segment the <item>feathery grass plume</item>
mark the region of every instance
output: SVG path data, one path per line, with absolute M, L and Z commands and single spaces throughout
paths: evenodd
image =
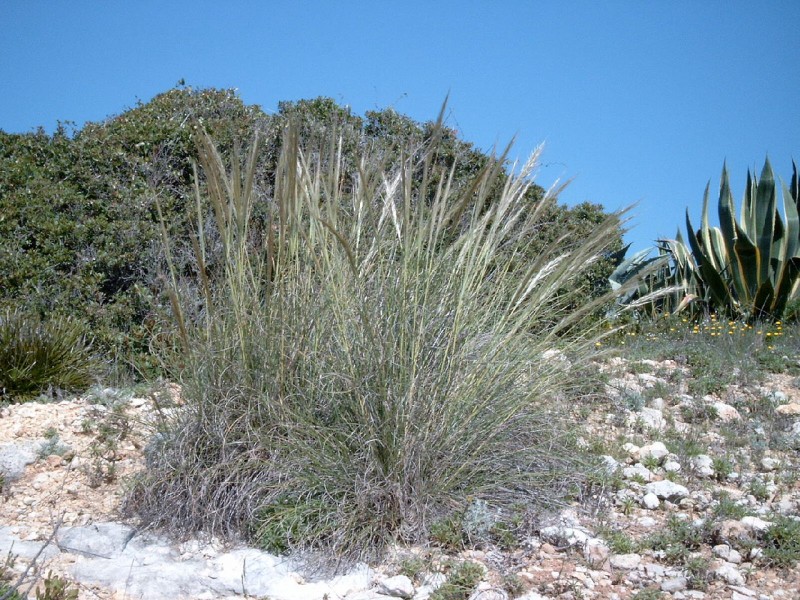
M 80 392 L 88 388 L 95 380 L 97 366 L 81 325 L 69 318 L 54 318 L 45 322 L 33 315 L 24 314 L 21 310 L 7 310 L 0 315 L 0 398 L 18 402 L 30 399 L 48 391 Z
M 539 151 L 506 183 L 499 201 L 489 202 L 489 191 L 502 173 L 507 152 L 486 165 L 469 185 L 452 190 L 453 171 L 431 178 L 436 135 L 425 149 L 422 166 L 409 159 L 388 167 L 365 151 L 346 189 L 341 184 L 342 151 L 336 135 L 317 147 L 305 147 L 291 124 L 286 131 L 272 198 L 256 197 L 252 190 L 257 141 L 243 171 L 236 161 L 229 175 L 210 138 L 201 133 L 198 144 L 205 191 L 223 247 L 224 264 L 211 275 L 205 270 L 206 240 L 198 234 L 195 246 L 205 298 L 205 319 L 185 319 L 188 340 L 177 371 L 188 405 L 168 431 L 160 435 L 148 453 L 148 467 L 128 498 L 128 507 L 156 526 L 245 535 L 272 550 L 326 549 L 341 557 L 374 559 L 389 542 L 423 540 L 433 521 L 464 510 L 473 497 L 499 509 L 556 501 L 581 482 L 586 467 L 572 444 L 565 409 L 558 399 L 570 379 L 561 364 L 542 354 L 558 347 L 577 365 L 589 357 L 601 332 L 580 325 L 606 298 L 566 311 L 564 293 L 599 256 L 619 221 L 615 214 L 575 251 L 518 266 L 533 238 L 539 207 L 524 201 Z M 255 202 L 269 202 L 266 221 L 256 228 L 250 220 Z M 197 230 L 205 226 L 198 191 Z

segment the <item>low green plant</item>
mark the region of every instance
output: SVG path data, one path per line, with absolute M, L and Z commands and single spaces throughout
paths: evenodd
M 0 582 L 0 600 L 27 600 L 19 592 L 18 590 L 12 587 L 9 583 L 5 582 Z
M 454 551 L 461 551 L 464 547 L 464 540 L 465 536 L 461 517 L 450 516 L 436 521 L 431 525 L 429 535 L 432 542 L 447 550 Z
M 648 547 L 664 553 L 664 560 L 671 564 L 683 564 L 689 557 L 692 551 L 698 550 L 704 542 L 710 539 L 710 527 L 708 523 L 696 524 L 688 520 L 679 518 L 671 514 L 663 530 L 657 532 L 647 537 L 643 543 L 643 547 Z
M 545 204 L 530 204 L 526 195 L 533 161 L 504 183 L 499 199 L 488 196 L 503 171 L 503 157 L 485 164 L 465 186 L 450 187 L 450 172 L 437 172 L 437 187 L 427 189 L 432 174 L 411 186 L 414 174 L 436 171 L 436 135 L 418 160 L 387 172 L 379 157 L 362 156 L 358 172 L 346 175 L 355 185 L 341 187 L 343 164 L 335 137 L 313 153 L 304 152 L 294 127 L 287 128 L 271 199 L 259 198 L 256 178 L 258 143 L 228 171 L 210 138 L 201 136 L 198 149 L 203 175 L 192 211 L 198 233 L 193 243 L 199 295 L 183 298 L 180 271 L 172 267 L 170 296 L 181 346 L 170 366 L 182 383 L 186 406 L 128 498 L 128 506 L 150 524 L 227 533 L 245 532 L 257 539 L 283 540 L 289 550 L 324 547 L 336 554 L 366 558 L 398 540 L 422 541 L 435 519 L 461 519 L 475 497 L 503 511 L 517 504 L 548 503 L 579 487 L 589 467 L 555 404 L 566 377 L 543 353 L 559 347 L 577 369 L 589 362 L 605 330 L 584 318 L 608 300 L 604 297 L 575 307 L 570 291 L 600 256 L 618 217 L 598 226 L 582 245 L 560 254 L 555 247 L 528 261 L 535 227 Z M 303 514 L 312 505 L 313 520 L 325 526 L 292 528 L 280 502 Z M 257 209 L 268 216 L 264 230 L 252 227 L 251 215 Z M 212 243 L 221 257 L 210 262 Z M 176 264 L 168 251 L 167 266 Z
M 397 573 L 405 576 L 413 581 L 417 581 L 423 573 L 430 570 L 432 562 L 429 557 L 424 557 L 416 554 L 414 555 L 405 557 L 400 560 L 397 569 Z
M 124 404 L 114 404 L 110 410 L 101 410 L 95 409 L 82 423 L 82 432 L 94 436 L 88 448 L 89 461 L 85 468 L 90 487 L 98 487 L 103 484 L 115 481 L 117 476 L 117 463 L 119 459 L 119 444 L 127 438 L 131 431 L 131 424 L 130 419 L 126 413 Z
M 652 471 L 656 469 L 660 466 L 660 459 L 654 456 L 650 455 L 645 457 L 641 460 L 642 465 Z
M 14 576 L 12 571 L 17 557 L 9 551 L 0 566 L 0 600 L 25 600 L 13 582 Z
M 658 600 L 664 597 L 660 590 L 653 588 L 645 588 L 638 591 L 631 596 L 631 600 Z
M 268 551 L 280 554 L 286 552 L 303 540 L 310 537 L 323 538 L 333 534 L 332 526 L 326 516 L 332 512 L 332 507 L 326 505 L 324 499 L 305 496 L 301 498 L 282 498 L 269 505 L 261 507 L 255 517 L 254 522 L 259 524 L 258 528 L 253 535 L 254 541 L 261 547 Z
M 684 565 L 688 577 L 687 586 L 689 589 L 703 591 L 707 589 L 711 576 L 709 572 L 710 560 L 700 555 L 696 555 L 688 558 Z
M 598 530 L 597 532 L 607 543 L 610 550 L 616 554 L 627 554 L 636 552 L 639 546 L 637 542 L 633 538 L 623 531 L 619 529 L 606 527 Z
M 36 591 L 36 600 L 77 600 L 79 595 L 79 591 L 71 586 L 68 581 L 50 573 L 43 581 L 42 588 Z
M 88 388 L 94 380 L 97 367 L 83 328 L 77 321 L 66 318 L 56 318 L 43 322 L 36 316 L 10 309 L 0 313 L 0 398 L 14 402 L 20 402 L 36 397 L 44 392 L 79 392 Z
M 759 479 L 753 479 L 750 483 L 748 487 L 748 492 L 756 498 L 759 502 L 765 502 L 770 496 L 769 490 L 765 482 Z
M 621 506 L 622 514 L 627 515 L 625 516 L 632 514 L 637 505 L 635 498 L 631 496 L 625 496 L 621 502 Z M 642 478 L 640 483 L 643 483 L 643 478 Z
M 690 424 L 705 423 L 716 420 L 718 415 L 715 406 L 701 400 L 694 400 L 689 403 L 683 404 L 680 408 L 682 417 L 685 422 Z
M 491 526 L 490 534 L 492 542 L 505 551 L 511 551 L 519 546 L 519 541 L 514 532 L 514 528 L 511 524 L 504 522 L 497 522 Z
M 430 600 L 467 600 L 471 596 L 477 585 L 484 576 L 484 569 L 480 564 L 468 561 L 457 563 L 451 562 L 448 566 L 450 571 L 445 583 L 434 591 L 429 597 Z
M 507 573 L 502 576 L 501 587 L 507 593 L 509 598 L 513 599 L 523 595 L 526 589 L 525 583 L 519 576 L 514 573 Z
M 714 472 L 714 478 L 720 481 L 726 481 L 730 475 L 734 472 L 734 463 L 727 456 L 716 456 L 712 458 L 712 463 L 711 467 Z
M 53 427 L 44 432 L 45 442 L 41 444 L 37 452 L 38 456 L 42 458 L 53 455 L 64 456 L 71 452 L 71 448 L 61 442 L 59 434 Z
M 767 565 L 785 569 L 792 568 L 800 561 L 800 518 L 782 515 L 776 515 L 771 524 L 762 535 L 762 541 L 763 553 L 761 557 L 761 562 Z
M 714 519 L 734 519 L 738 520 L 750 514 L 747 506 L 733 500 L 727 492 L 720 492 L 717 496 L 713 511 Z

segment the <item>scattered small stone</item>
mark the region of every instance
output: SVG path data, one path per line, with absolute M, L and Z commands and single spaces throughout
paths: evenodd
M 611 475 L 615 473 L 620 467 L 620 463 L 610 455 L 604 455 L 600 457 L 603 469 L 607 474 Z
M 742 561 L 742 557 L 740 553 L 726 544 L 720 544 L 712 548 L 713 555 L 733 564 L 740 564 Z
M 661 442 L 658 441 L 641 447 L 639 451 L 639 456 L 640 460 L 647 458 L 652 458 L 660 461 L 662 458 L 666 457 L 669 453 L 665 445 Z
M 705 454 L 701 454 L 691 458 L 690 463 L 695 474 L 699 477 L 712 477 L 715 472 L 713 468 L 713 459 L 709 456 Z
M 508 600 L 508 595 L 505 591 L 486 582 L 481 582 L 476 587 L 475 591 L 469 596 L 469 600 Z
M 586 543 L 590 538 L 589 534 L 582 529 L 573 527 L 551 526 L 541 530 L 540 534 L 543 539 L 552 544 L 558 547 L 576 547 L 574 546 L 584 547 Z
M 800 403 L 792 402 L 792 403 L 781 405 L 775 408 L 775 412 L 782 415 L 800 415 Z
M 666 424 L 662 411 L 646 407 L 641 409 L 641 411 L 629 415 L 628 420 L 630 425 L 634 424 L 638 421 L 642 422 L 644 426 L 649 429 L 659 431 L 664 429 Z
M 627 442 L 622 445 L 622 449 L 628 456 L 634 462 L 638 462 L 639 458 L 640 447 L 630 442 Z
M 748 529 L 756 533 L 762 533 L 768 529 L 772 524 L 771 522 L 765 521 L 757 517 L 751 516 L 747 516 L 741 519 L 741 523 Z
M 662 379 L 650 374 L 646 373 L 642 373 L 638 375 L 638 380 L 642 383 L 646 390 L 654 387 L 658 384 L 665 384 L 666 382 Z
M 660 502 L 657 495 L 651 492 L 645 494 L 642 500 L 642 505 L 646 508 L 650 510 L 655 510 L 660 506 Z
M 648 529 L 654 527 L 659 523 L 653 518 L 648 516 L 644 516 L 638 518 L 636 522 L 641 526 Z
M 689 492 L 687 488 L 679 484 L 667 480 L 657 481 L 658 482 L 648 483 L 645 487 L 646 493 L 652 493 L 660 499 L 672 501 L 674 502 L 679 500 L 688 496 Z
M 688 581 L 686 577 L 676 577 L 668 579 L 661 583 L 660 590 L 669 593 L 680 592 L 686 590 L 688 586 Z
M 765 472 L 771 472 L 777 470 L 780 465 L 780 461 L 772 457 L 764 457 L 760 462 L 761 469 Z
M 410 578 L 404 575 L 399 575 L 380 579 L 376 583 L 377 592 L 391 597 L 409 599 L 413 597 L 415 592 L 414 586 Z
M 556 553 L 557 552 L 555 547 L 549 543 L 545 543 L 540 546 L 539 551 L 543 554 L 548 555 L 552 555 Z
M 636 463 L 635 465 L 626 467 L 623 470 L 623 476 L 627 479 L 632 479 L 641 478 L 645 481 L 652 481 L 656 476 L 646 467 L 640 463 Z
M 756 598 L 756 592 L 744 586 L 739 586 L 733 585 L 728 587 L 736 594 L 739 594 L 740 598 L 744 599 L 745 598 Z
M 586 541 L 584 548 L 584 556 L 588 563 L 595 567 L 600 568 L 607 563 L 610 555 L 610 550 L 607 544 L 601 538 L 592 538 Z
M 717 414 L 718 419 L 724 422 L 738 420 L 741 418 L 740 414 L 736 408 L 730 405 L 720 401 L 715 401 L 712 406 L 713 406 Z
M 712 575 L 730 585 L 744 586 L 745 582 L 744 576 L 740 573 L 734 564 L 724 561 L 715 561 L 709 570 Z
M 612 568 L 623 570 L 632 570 L 637 568 L 641 562 L 641 557 L 639 554 L 631 553 L 629 554 L 618 554 L 610 556 L 610 564 Z

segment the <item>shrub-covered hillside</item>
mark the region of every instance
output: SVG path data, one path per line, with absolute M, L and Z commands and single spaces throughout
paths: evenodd
M 227 160 L 236 144 L 247 145 L 257 130 L 262 137 L 256 179 L 260 204 L 269 203 L 284 129 L 289 117 L 298 123 L 300 143 L 313 155 L 331 151 L 326 142 L 334 130 L 340 138 L 345 159 L 341 184 L 347 187 L 358 174 L 357 156 L 365 147 L 389 169 L 403 159 L 408 148 L 423 148 L 434 134 L 433 123 L 420 124 L 392 110 L 369 112 L 361 118 L 327 98 L 280 103 L 278 112 L 269 116 L 256 106 L 245 106 L 232 90 L 174 88 L 103 122 L 89 123 L 78 129 L 63 123 L 52 136 L 41 130 L 27 134 L 0 133 L 0 308 L 24 308 L 25 312 L 46 320 L 63 316 L 76 317 L 91 335 L 95 349 L 117 376 L 152 374 L 157 367 L 151 347 L 162 342 L 167 306 L 162 277 L 164 262 L 155 200 L 158 196 L 172 239 L 177 241 L 176 259 L 180 273 L 192 271 L 187 208 L 194 203 L 193 163 L 197 130 L 206 129 Z M 578 244 L 605 215 L 599 206 L 586 204 L 570 209 L 554 203 L 543 212 L 536 234 L 542 239 L 532 247 L 544 248 L 563 235 L 562 247 Z M 438 148 L 428 175 L 438 177 L 455 163 L 453 186 L 465 185 L 486 162 L 487 156 L 446 128 L 436 132 Z M 533 185 L 527 194 L 531 207 L 542 201 L 543 189 Z M 596 269 L 587 279 L 603 283 L 605 275 Z M 496 182 L 495 196 L 501 192 L 503 177 Z M 417 186 L 425 175 L 421 170 L 415 174 Z

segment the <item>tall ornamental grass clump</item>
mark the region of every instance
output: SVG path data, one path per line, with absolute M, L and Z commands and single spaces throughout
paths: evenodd
M 179 416 L 150 445 L 147 468 L 128 497 L 128 507 L 153 525 L 243 535 L 274 551 L 322 549 L 353 558 L 374 558 L 388 542 L 424 540 L 431 523 L 462 510 L 477 497 L 498 510 L 557 499 L 580 482 L 585 467 L 572 446 L 557 400 L 569 377 L 560 361 L 542 353 L 558 347 L 576 362 L 588 356 L 599 334 L 578 324 L 598 306 L 587 304 L 568 313 L 561 309 L 576 280 L 600 255 L 611 230 L 619 225 L 616 215 L 573 252 L 530 264 L 519 261 L 533 240 L 538 209 L 523 202 L 537 155 L 506 182 L 499 201 L 488 203 L 486 195 L 502 172 L 505 156 L 486 165 L 465 187 L 451 189 L 452 170 L 434 178 L 435 135 L 419 161 L 384 166 L 365 149 L 356 171 L 343 178 L 341 152 L 335 136 L 318 148 L 305 148 L 290 125 L 285 136 L 272 197 L 260 197 L 253 174 L 258 154 L 256 141 L 242 169 L 236 160 L 229 174 L 209 137 L 200 135 L 197 149 L 206 184 L 197 189 L 195 250 L 199 288 L 188 311 L 181 274 L 173 271 L 172 298 L 184 344 L 173 365 L 187 403 Z M 269 202 L 269 218 L 258 227 L 251 217 L 256 202 Z M 412 187 L 412 174 L 421 174 L 421 184 Z

